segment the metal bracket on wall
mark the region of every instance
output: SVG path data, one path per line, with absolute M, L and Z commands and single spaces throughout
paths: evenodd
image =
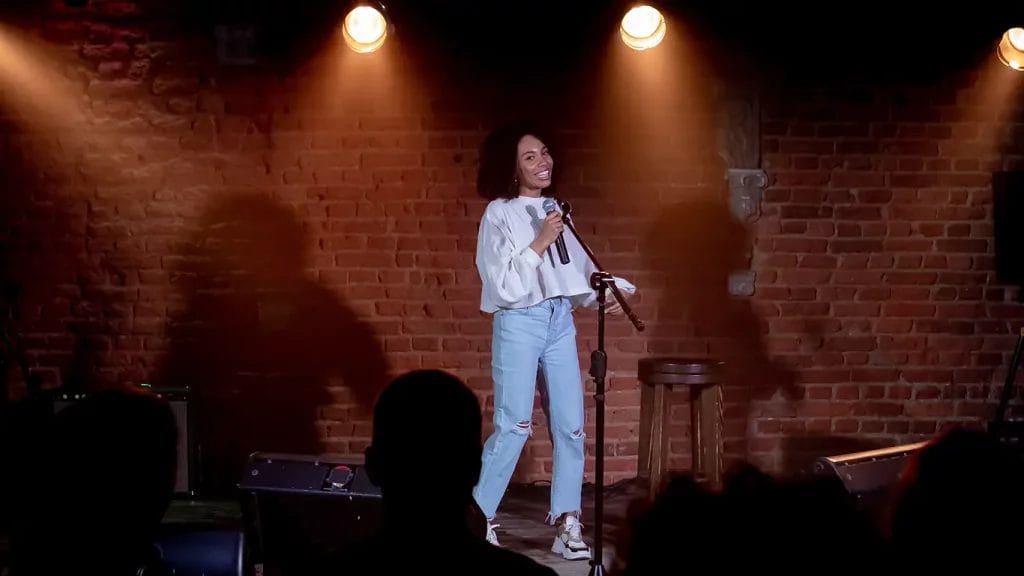
M 739 223 L 750 224 L 756 221 L 760 215 L 760 206 L 764 191 L 768 184 L 767 173 L 760 168 L 760 109 L 756 91 L 728 88 L 719 100 L 722 104 L 718 136 L 719 155 L 726 161 L 726 178 L 728 184 L 730 210 Z M 751 254 L 749 250 L 745 257 L 749 268 L 734 271 L 730 276 L 728 289 L 731 296 L 749 296 L 754 293 L 756 276 L 753 270 L 749 269 Z

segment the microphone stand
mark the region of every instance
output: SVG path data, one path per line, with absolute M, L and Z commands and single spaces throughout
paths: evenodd
M 595 493 L 595 530 L 593 552 L 590 564 L 589 576 L 605 576 L 605 569 L 603 563 L 603 523 L 604 453 L 605 381 L 607 365 L 607 354 L 605 350 L 605 321 L 606 291 L 610 290 L 624 312 L 638 331 L 643 331 L 646 327 L 628 305 L 615 283 L 611 274 L 605 271 L 598 261 L 593 252 L 580 236 L 572 222 L 571 213 L 571 205 L 568 201 L 558 200 L 563 213 L 563 222 L 577 240 L 597 270 L 590 277 L 590 286 L 597 291 L 598 313 L 598 327 L 597 348 L 591 353 L 591 364 L 589 373 L 595 382 L 596 426 L 595 467 L 596 482 Z

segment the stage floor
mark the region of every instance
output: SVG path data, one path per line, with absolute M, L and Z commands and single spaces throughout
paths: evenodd
M 550 566 L 562 576 L 587 576 L 591 569 L 589 561 L 567 561 L 549 551 L 554 535 L 554 528 L 544 523 L 547 514 L 549 488 L 547 484 L 517 485 L 511 487 L 499 513 L 499 539 L 503 547 L 527 555 L 541 563 Z M 615 543 L 624 525 L 629 503 L 645 494 L 643 486 L 636 481 L 619 483 L 605 488 L 604 511 L 604 545 L 603 562 L 606 572 L 614 568 L 615 554 Z M 173 503 L 165 518 L 167 523 L 202 523 L 233 524 L 241 520 L 237 503 L 226 501 L 198 501 L 179 499 Z M 584 527 L 586 540 L 593 546 L 594 486 L 586 486 L 584 492 Z
M 541 563 L 551 567 L 563 576 L 587 576 L 591 569 L 589 561 L 567 561 L 549 551 L 556 531 L 544 522 L 549 508 L 548 485 L 533 485 L 511 487 L 496 521 L 502 525 L 497 530 L 502 547 L 527 555 Z M 613 567 L 615 558 L 614 545 L 624 525 L 629 502 L 643 495 L 641 487 L 633 483 L 622 483 L 606 488 L 604 501 L 603 562 L 606 572 Z M 584 493 L 584 509 L 583 513 L 584 537 L 593 546 L 594 491 L 592 486 L 588 486 Z

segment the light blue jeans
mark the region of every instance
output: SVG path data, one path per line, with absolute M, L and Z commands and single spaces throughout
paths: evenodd
M 583 389 L 576 344 L 576 330 L 569 298 L 550 298 L 526 309 L 500 309 L 493 315 L 492 374 L 494 385 L 494 431 L 484 443 L 481 474 L 474 491 L 476 502 L 488 519 L 493 519 L 515 469 L 526 441 L 532 433 L 532 418 L 539 371 L 543 376 L 544 385 L 541 390 L 553 448 L 553 466 L 548 523 L 554 523 L 561 514 L 568 512 L 580 514 L 585 452 Z

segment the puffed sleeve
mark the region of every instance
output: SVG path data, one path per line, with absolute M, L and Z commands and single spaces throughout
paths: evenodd
M 566 234 L 566 242 L 572 258 L 583 263 L 583 275 L 589 285 L 592 274 L 598 270 L 574 236 L 570 238 L 570 234 Z M 597 308 L 597 290 L 591 290 L 585 293 L 574 296 L 571 300 L 574 308 Z M 637 290 L 636 286 L 624 278 L 612 275 L 612 280 L 620 292 L 627 298 L 633 295 Z M 609 305 L 615 302 L 615 298 L 610 289 L 606 293 L 605 303 Z
M 487 209 L 481 221 L 478 233 L 476 263 L 483 285 L 491 300 L 500 306 L 511 307 L 528 295 L 537 280 L 537 270 L 543 259 L 527 245 L 518 246 L 508 225 L 498 210 Z

